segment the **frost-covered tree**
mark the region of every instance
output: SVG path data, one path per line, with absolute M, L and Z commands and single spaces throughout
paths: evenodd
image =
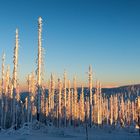
M 80 107 L 80 121 L 83 123 L 85 120 L 85 107 L 84 94 L 84 89 L 82 85 L 82 90 L 80 96 L 80 105 L 79 103 Z
M 114 109 L 113 104 L 113 96 L 111 94 L 110 101 L 110 125 L 114 124 L 113 123 L 113 107 Z
M 42 91 L 41 78 L 42 80 L 41 76 L 42 70 L 41 72 L 42 60 L 42 19 L 40 16 L 38 19 L 38 58 L 37 73 L 37 120 L 40 121 L 41 109 L 41 97 Z
M 2 73 L 1 78 L 2 76 L 1 83 L 1 97 L 0 95 L 1 101 L 1 127 L 4 128 L 4 99 L 5 93 L 4 89 L 5 85 L 4 86 L 5 82 L 5 75 L 4 77 L 5 71 L 5 55 L 3 52 L 2 59 Z
M 77 89 L 76 76 L 75 76 L 73 80 L 73 86 L 74 92 L 73 101 L 74 111 L 73 109 L 74 113 L 73 111 L 74 119 L 74 127 L 76 127 L 78 117 L 77 116 L 77 104 L 78 96 Z
M 67 92 L 66 87 L 67 89 L 66 84 L 66 72 L 64 72 L 64 83 L 63 87 L 64 91 L 64 127 L 66 127 L 66 120 L 67 122 L 66 117 L 66 106 L 67 108 L 66 104 L 67 96 Z
M 93 102 L 92 93 L 93 95 L 92 90 L 92 68 L 90 64 L 89 69 L 88 76 L 89 80 L 88 78 L 89 82 L 89 86 L 88 84 L 90 97 L 89 99 L 90 101 L 89 105 L 90 103 L 90 117 L 89 115 L 90 119 L 89 117 L 90 121 L 90 127 L 92 127 L 92 108 Z
M 71 97 L 71 89 L 70 80 L 68 80 L 68 92 L 67 105 L 67 113 L 66 115 L 67 117 L 69 127 L 71 122 L 72 111 L 71 100 L 72 102 Z
M 61 127 L 62 111 L 61 103 L 63 102 L 61 102 L 62 94 L 62 83 L 60 79 L 58 79 L 58 127 Z
M 16 101 L 17 87 L 17 75 L 18 61 L 18 52 L 19 44 L 18 33 L 18 29 L 16 29 L 16 35 L 15 44 L 14 53 L 14 57 L 13 64 L 14 62 L 13 76 L 13 82 L 12 80 L 13 84 L 13 98 L 12 96 L 13 100 L 13 106 L 12 110 L 13 114 L 12 112 L 13 115 L 12 116 L 12 121 L 13 127 L 14 125 L 16 130 L 17 126 L 17 122 L 16 109 Z
M 51 100 L 50 107 L 51 105 L 51 110 L 54 110 L 54 99 L 55 89 L 55 85 L 54 76 L 55 75 L 51 74 L 50 86 Z

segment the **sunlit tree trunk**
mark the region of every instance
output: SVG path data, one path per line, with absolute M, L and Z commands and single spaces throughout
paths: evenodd
M 29 93 L 28 97 L 28 101 L 27 114 L 27 119 L 28 125 L 31 120 L 30 115 L 31 117 L 31 75 L 28 75 L 28 93 Z
M 52 73 L 51 75 L 51 84 L 50 82 L 51 86 L 51 91 L 50 89 L 51 95 L 51 109 L 53 112 L 54 108 L 54 98 L 55 86 L 54 77 Z
M 80 97 L 80 121 L 83 123 L 85 119 L 85 109 L 84 102 L 85 104 L 84 97 L 84 89 L 82 85 L 82 89 Z
M 62 111 L 61 113 L 61 100 L 62 96 L 61 98 L 62 92 L 62 84 L 60 79 L 58 79 L 58 97 L 59 95 L 58 100 L 58 127 L 61 127 Z
M 42 63 L 41 65 L 42 61 L 42 52 L 41 54 L 42 50 L 42 19 L 40 16 L 38 19 L 38 60 L 37 75 L 37 88 L 38 86 L 37 93 L 37 120 L 40 121 L 41 107 L 41 95 L 42 91 L 41 82 L 41 67 Z
M 89 117 L 90 121 L 90 127 L 92 127 L 92 107 L 93 103 L 92 94 L 92 68 L 90 64 L 89 69 L 88 75 L 89 73 L 88 77 L 89 79 L 89 89 L 90 99 L 89 102 L 90 100 L 89 106 L 90 104 L 90 117 L 89 115 L 90 119 Z
M 1 126 L 3 129 L 4 125 L 3 123 L 4 119 L 4 99 L 5 93 L 4 88 L 5 86 L 4 85 L 5 75 L 4 77 L 5 69 L 4 71 L 5 67 L 5 55 L 3 52 L 2 61 L 2 78 L 1 82 L 2 80 L 1 85 L 1 90 L 2 88 L 1 93 Z
M 110 101 L 110 123 L 112 126 L 113 122 L 113 96 L 111 94 Z
M 72 102 L 71 97 L 71 93 L 70 80 L 68 82 L 68 93 L 67 106 L 67 115 L 66 113 L 67 117 L 69 127 L 70 126 L 72 113 L 71 108 L 72 108 L 71 105 L 71 100 Z
M 75 76 L 74 79 L 74 98 L 73 96 L 74 102 L 73 101 L 74 109 L 74 127 L 76 127 L 77 119 L 77 109 L 76 111 L 77 107 L 77 93 L 78 95 L 77 91 L 76 78 Z
M 66 72 L 64 72 L 64 126 L 65 128 L 67 124 L 65 123 L 67 122 L 66 117 L 66 106 L 67 108 L 66 103 L 67 98 L 66 94 L 67 96 L 66 89 Z
M 11 110 L 7 107 L 9 107 L 8 104 L 9 97 L 9 93 L 10 79 L 10 66 L 7 67 L 7 68 L 5 80 L 5 100 L 4 113 L 5 111 L 4 118 L 4 128 L 6 128 L 6 121 L 8 110 Z
M 13 118 L 12 116 L 13 120 L 12 122 L 14 123 L 11 123 L 15 126 L 15 130 L 17 128 L 16 113 L 16 96 L 17 90 L 16 92 L 17 88 L 17 74 L 18 60 L 18 45 L 19 47 L 18 39 L 19 41 L 18 36 L 18 29 L 16 29 L 16 41 L 14 51 L 14 59 L 13 64 L 14 62 L 13 76 Z

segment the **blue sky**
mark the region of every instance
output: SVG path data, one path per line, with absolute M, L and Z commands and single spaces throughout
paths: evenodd
M 104 86 L 135 84 L 140 83 L 140 0 L 0 0 L 0 55 L 4 50 L 6 54 L 6 64 L 10 64 L 12 74 L 12 62 L 15 37 L 15 29 L 19 27 L 19 42 L 20 46 L 19 51 L 19 78 L 20 82 L 26 82 L 26 75 L 36 69 L 37 47 L 37 19 L 40 15 L 43 19 L 43 46 L 46 52 L 45 57 L 45 74 L 46 72 L 45 80 L 49 79 L 50 73 L 52 72 L 61 77 L 65 69 L 66 70 L 70 79 L 71 79 L 73 75 L 77 75 L 79 81 L 86 82 L 87 80 L 87 73 L 89 64 L 92 64 L 94 75 L 94 80 L 100 80 Z

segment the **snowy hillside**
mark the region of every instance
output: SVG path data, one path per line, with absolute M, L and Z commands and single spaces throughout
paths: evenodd
M 10 129 L 6 131 L 2 131 L 0 134 L 0 139 L 3 140 L 87 140 L 87 138 L 85 128 L 81 127 L 81 128 L 60 128 L 49 127 L 41 126 L 40 130 L 36 128 L 32 129 L 27 126 L 24 126 L 24 127 L 16 131 Z M 139 140 L 140 138 L 140 137 L 138 134 L 137 130 L 129 128 L 125 129 L 121 129 L 119 128 L 114 129 L 110 127 L 105 127 L 103 128 L 94 128 L 88 129 L 88 139 L 91 140 L 130 140 Z

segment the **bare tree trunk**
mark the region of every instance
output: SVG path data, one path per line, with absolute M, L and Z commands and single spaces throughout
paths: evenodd
M 14 62 L 13 60 L 14 64 L 13 77 L 13 119 L 12 123 L 15 127 L 16 130 L 16 95 L 17 81 L 17 73 L 18 59 L 18 44 L 19 46 L 18 41 L 18 29 L 16 29 L 16 41 L 14 51 Z
M 139 132 L 139 137 L 140 135 L 140 116 L 138 114 L 138 120 Z
M 40 121 L 41 106 L 41 92 L 42 94 L 41 85 L 41 65 L 42 61 L 41 63 L 42 59 L 42 52 L 41 54 L 42 50 L 42 19 L 40 16 L 38 19 L 38 61 L 37 76 L 37 84 L 38 88 L 37 95 L 37 120 Z
M 92 127 L 92 102 L 93 104 L 92 99 L 92 69 L 90 64 L 89 69 L 89 73 L 88 71 L 89 77 L 89 87 L 90 97 L 90 101 L 89 99 L 90 103 L 90 117 L 89 115 L 90 123 L 90 127 Z
M 66 72 L 64 72 L 64 127 L 66 127 L 66 120 L 67 122 L 66 117 Z
M 88 136 L 89 138 L 88 133 L 88 125 L 87 114 L 87 110 L 86 108 L 85 115 L 85 121 L 86 133 L 86 140 L 88 140 Z
M 58 100 L 58 120 L 59 124 L 58 122 L 58 127 L 61 127 L 61 122 L 62 116 L 61 112 L 62 114 L 61 109 L 61 100 L 62 88 L 62 84 L 60 79 L 58 79 L 58 97 L 59 95 Z

